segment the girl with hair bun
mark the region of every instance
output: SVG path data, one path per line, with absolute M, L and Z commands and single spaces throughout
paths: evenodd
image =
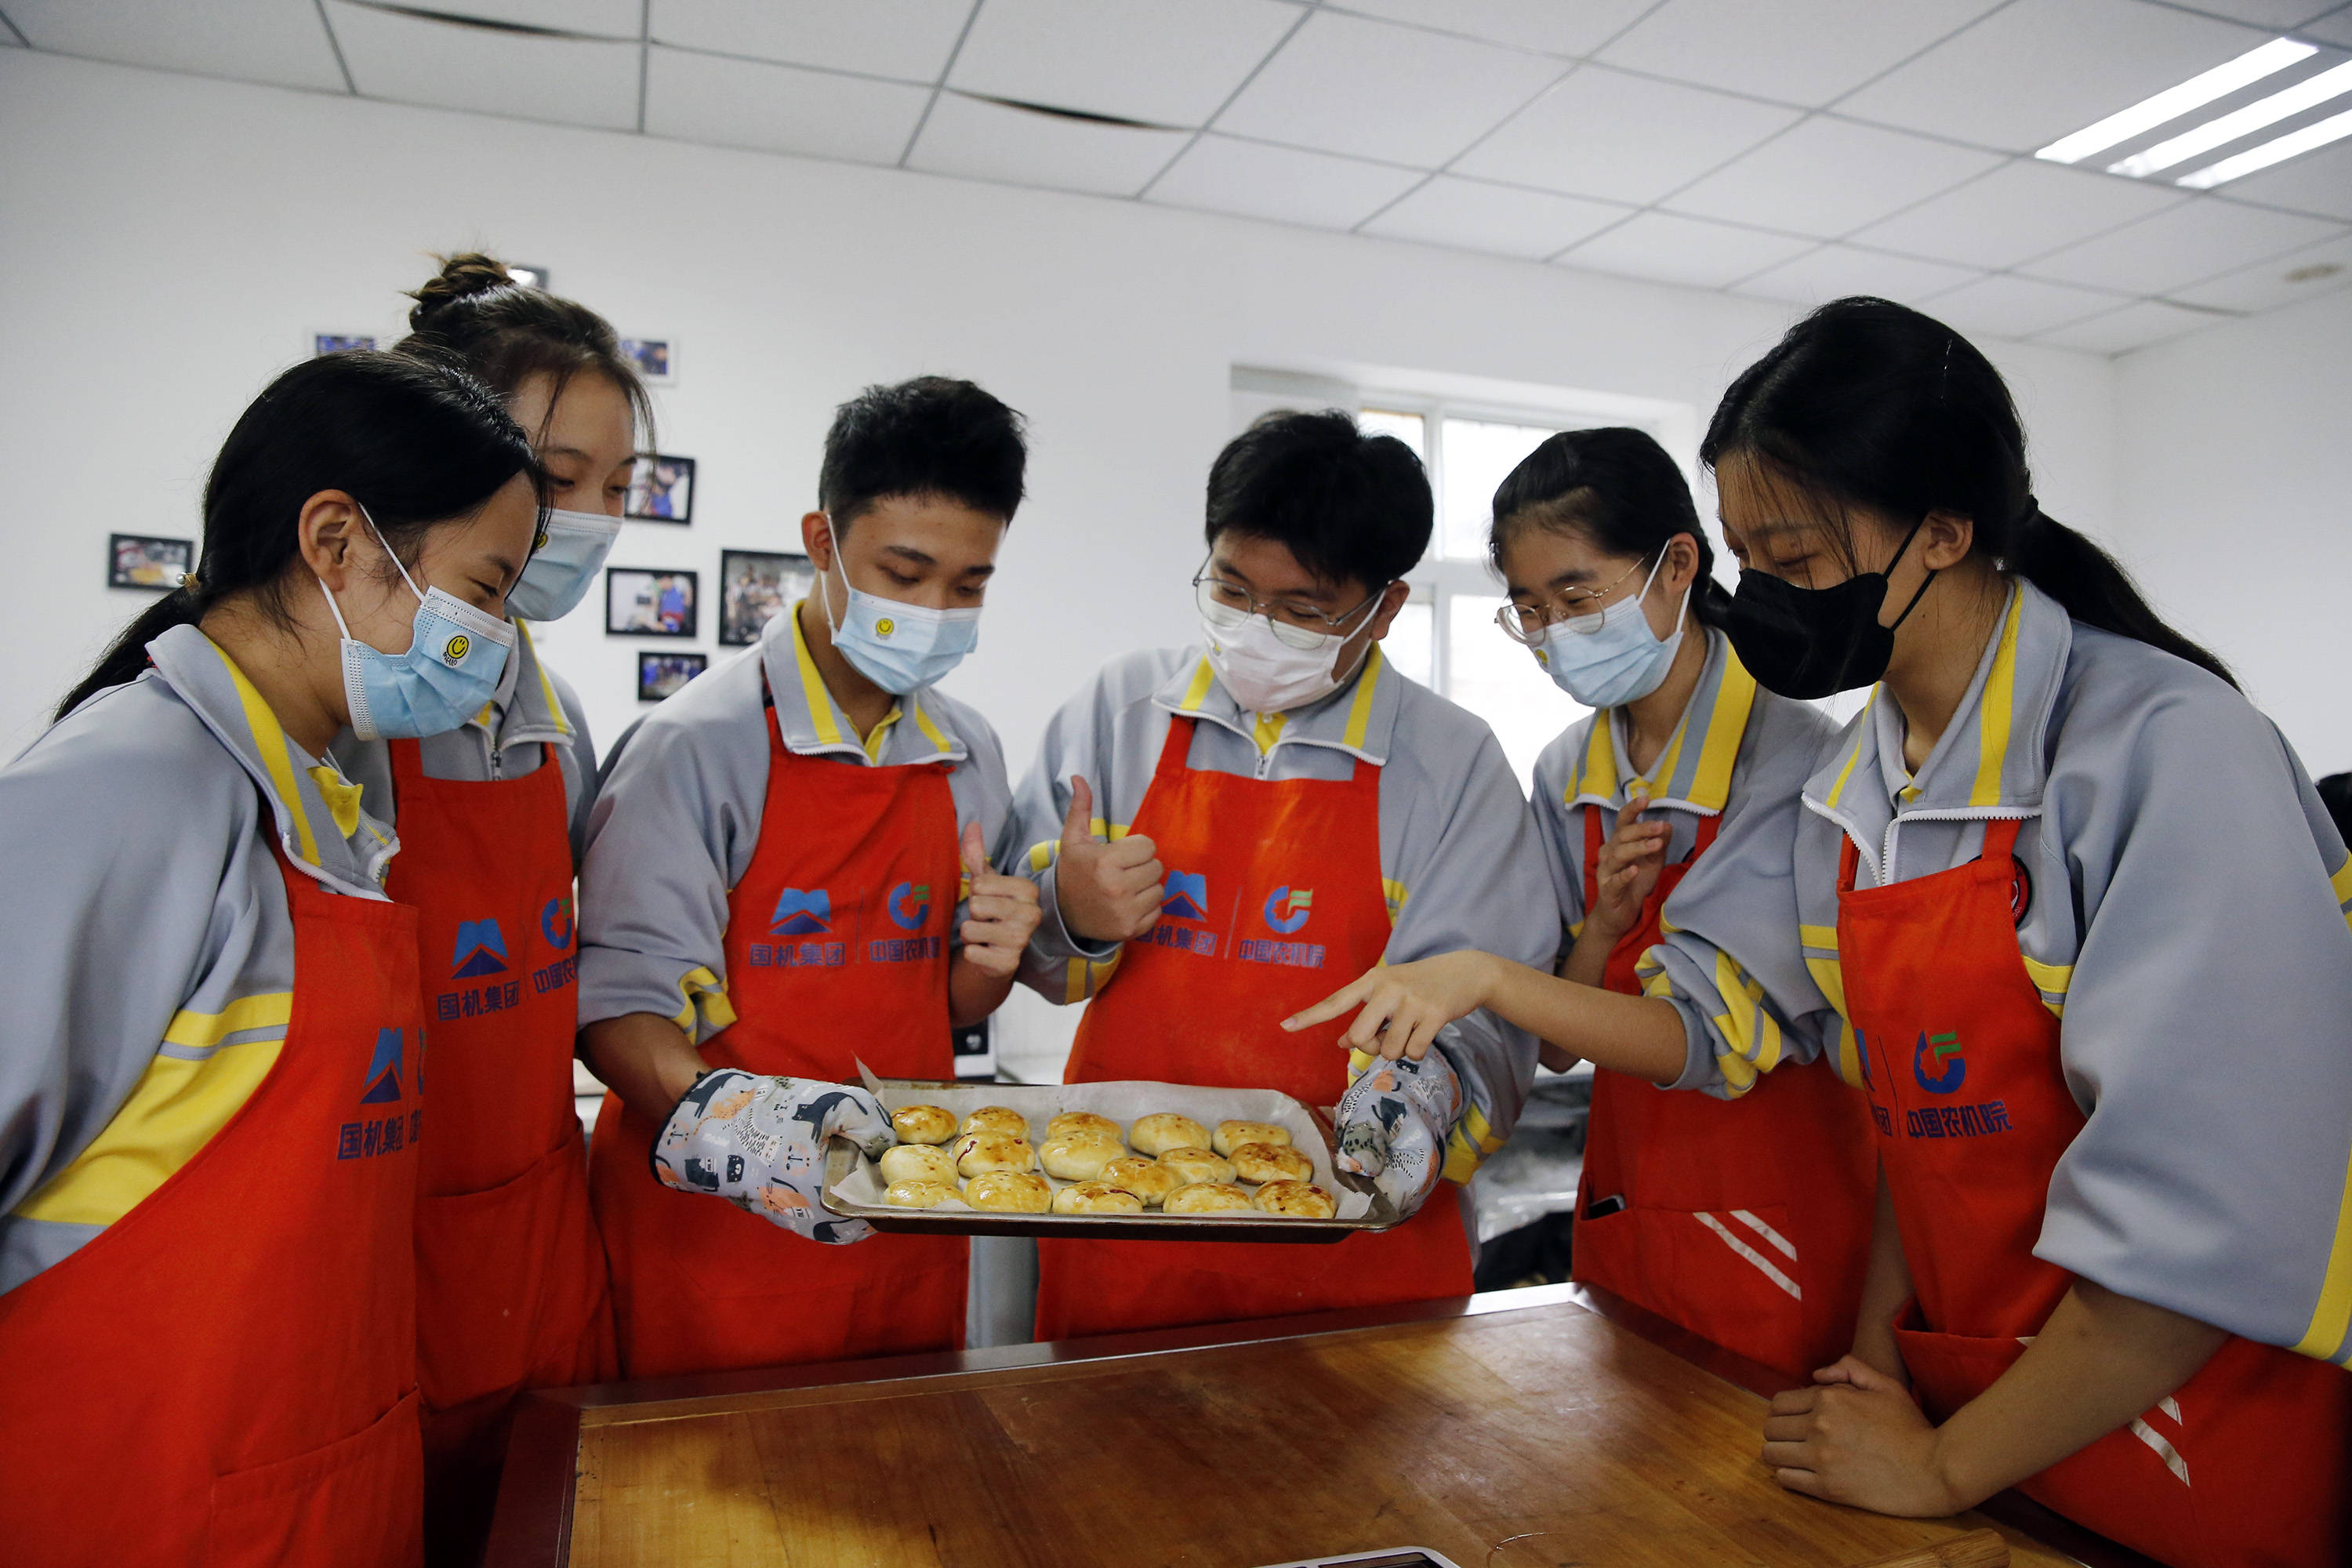
M 395 353 L 348 353 L 306 361 L 278 377 L 236 422 L 206 480 L 198 572 L 136 620 L 64 702 L 55 723 L 0 779 L 0 1541 L 10 1562 L 418 1563 L 422 1559 L 414 1301 L 424 1016 L 417 984 L 415 917 L 382 886 L 400 845 L 328 754 L 339 730 L 415 740 L 464 721 L 499 684 L 515 638 L 503 613 L 540 525 L 537 471 L 527 439 L 488 392 L 454 368 Z
M 596 786 L 596 758 L 577 697 L 536 655 L 528 622 L 562 616 L 586 595 L 619 532 L 626 487 L 650 411 L 645 389 L 607 322 L 585 307 L 514 280 L 493 258 L 455 255 L 415 292 L 405 350 L 456 361 L 503 398 L 544 469 L 549 510 L 529 565 L 509 598 L 517 651 L 498 688 L 453 731 L 423 740 L 341 740 L 336 752 L 377 814 L 395 821 L 404 847 L 387 888 L 419 911 L 417 962 L 434 1046 L 433 1136 L 422 1152 L 417 1220 L 417 1338 L 425 1443 L 427 1542 L 436 1561 L 472 1561 L 486 1540 L 511 1402 L 524 1389 L 606 1379 L 616 1373 L 605 1262 L 593 1227 L 572 1076 L 576 1011 L 573 876 Z
M 1790 853 L 1800 784 L 1832 728 L 1816 710 L 1759 688 L 1722 631 L 1729 606 L 1682 472 L 1653 437 L 1633 428 L 1565 431 L 1549 437 L 1508 475 L 1494 497 L 1490 554 L 1510 594 L 1497 619 L 1569 696 L 1594 710 L 1546 749 L 1535 768 L 1533 810 L 1564 918 L 1562 977 L 1635 996 L 1653 977 L 1703 995 L 1709 1014 L 1730 1010 L 1716 991 L 1717 963 L 1727 960 L 1783 1012 L 1812 989 L 1795 951 L 1780 938 L 1790 897 L 1786 878 L 1753 876 L 1746 866 Z M 1800 1379 L 1851 1345 L 1870 1226 L 1874 1156 L 1846 1092 L 1826 1063 L 1789 1060 L 1751 1077 L 1735 1100 L 1685 1093 L 1606 1067 L 1596 1071 L 1575 1224 L 1574 1274 L 1704 1337 Z M 1575 1057 L 1547 1043 L 1544 1062 L 1563 1070 Z M 1660 947 L 1668 930 L 1682 933 L 1680 951 Z M 1711 861 L 1719 835 L 1736 852 Z

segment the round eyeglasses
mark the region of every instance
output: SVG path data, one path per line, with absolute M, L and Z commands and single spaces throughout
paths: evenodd
M 1497 609 L 1496 620 L 1502 632 L 1525 647 L 1541 647 L 1549 627 L 1558 623 L 1575 635 L 1593 635 L 1601 628 L 1604 598 L 1648 563 L 1648 557 L 1637 560 L 1620 577 L 1599 588 L 1571 588 L 1559 591 L 1559 607 L 1543 605 L 1522 605 L 1507 603 Z
M 1337 616 L 1297 601 L 1261 602 L 1243 587 L 1212 575 L 1205 565 L 1192 581 L 1200 613 L 1210 625 L 1229 631 L 1237 631 L 1253 614 L 1266 619 L 1278 641 L 1302 652 L 1318 647 L 1328 637 L 1345 636 L 1354 628 L 1349 624 L 1379 601 L 1388 585 L 1384 583 L 1363 602 Z

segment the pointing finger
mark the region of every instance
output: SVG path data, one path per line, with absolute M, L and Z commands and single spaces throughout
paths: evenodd
M 1377 971 L 1368 973 L 1316 1005 L 1284 1020 L 1282 1026 L 1285 1030 L 1295 1032 L 1335 1018 L 1360 1003 L 1369 993 Z

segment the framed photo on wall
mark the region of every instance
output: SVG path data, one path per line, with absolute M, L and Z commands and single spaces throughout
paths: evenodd
M 627 492 L 625 513 L 627 520 L 684 524 L 690 524 L 696 468 L 695 458 L 646 453 L 637 458 Z
M 677 384 L 677 346 L 675 341 L 666 338 L 630 338 L 620 340 L 621 352 L 635 363 L 642 378 L 649 384 L 670 385 Z
M 194 541 L 171 537 L 110 534 L 107 586 L 167 592 L 177 588 L 194 563 Z
M 310 334 L 310 342 L 313 357 L 352 350 L 374 350 L 378 345 L 377 337 L 369 333 L 316 331 Z
M 811 591 L 814 575 L 808 557 L 799 554 L 723 550 L 721 556 L 721 599 L 719 640 L 722 646 L 745 647 L 757 642 L 767 621 Z
M 642 702 L 656 702 L 673 695 L 691 679 L 708 669 L 709 655 L 698 652 L 666 653 L 642 652 L 637 657 L 637 700 Z
M 689 570 L 611 568 L 606 571 L 606 635 L 692 638 L 698 636 L 698 574 Z

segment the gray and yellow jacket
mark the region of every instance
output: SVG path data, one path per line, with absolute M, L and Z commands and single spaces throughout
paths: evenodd
M 194 626 L 179 626 L 148 645 L 152 666 L 134 680 L 91 696 L 0 773 L 0 1291 L 13 1288 L 68 1256 L 152 1194 L 235 1116 L 274 1066 L 290 1019 L 296 951 L 285 884 L 269 843 L 331 893 L 375 900 L 398 840 L 362 808 L 360 789 L 289 740 L 257 691 L 218 647 Z
M 1797 920 L 1791 868 L 1801 786 L 1835 728 L 1815 708 L 1759 689 L 1719 630 L 1702 628 L 1708 649 L 1698 683 L 1674 733 L 1646 775 L 1633 768 L 1622 710 L 1596 713 L 1570 727 L 1541 753 L 1535 773 L 1535 815 L 1563 916 L 1562 953 L 1582 928 L 1587 813 L 1599 812 L 1604 842 L 1636 785 L 1652 797 L 1643 819 L 1672 824 L 1665 861 L 1677 864 L 1689 855 L 1706 819 L 1719 817 L 1717 844 L 1684 877 L 1659 911 L 1664 942 L 1649 949 L 1637 966 L 1648 993 L 1671 1001 L 1684 1017 L 1687 1049 L 1712 1058 L 1707 1043 L 1717 1037 L 1746 1038 L 1792 1007 L 1800 1014 L 1820 1005 L 1815 988 L 1790 937 Z M 1726 1068 L 1727 1078 L 1748 1064 L 1741 1057 Z
M 1264 780 L 1349 779 L 1359 758 L 1379 767 L 1380 868 L 1393 927 L 1385 959 L 1401 963 L 1468 947 L 1548 965 L 1559 919 L 1519 786 L 1493 733 L 1475 716 L 1389 668 L 1376 647 L 1355 680 L 1317 703 L 1285 714 L 1246 715 L 1220 685 L 1200 646 L 1138 652 L 1110 663 L 1050 721 L 1036 761 L 1016 794 L 1016 830 L 1042 893 L 1045 917 L 1024 961 L 1022 981 L 1055 1003 L 1080 1004 L 1114 979 L 1121 949 L 1079 943 L 1060 922 L 1054 867 L 1074 773 L 1086 776 L 1096 794 L 1098 837 L 1124 837 L 1153 776 L 1173 718 L 1197 719 L 1188 766 Z M 1438 1042 L 1463 1081 L 1468 1108 L 1449 1142 L 1446 1175 L 1462 1182 L 1510 1134 L 1533 1082 L 1537 1042 L 1482 1011 L 1448 1026 Z M 1332 991 L 1356 976 L 1333 973 Z
M 724 956 L 729 894 L 747 871 L 762 830 L 793 831 L 797 823 L 761 823 L 771 762 L 762 676 L 788 750 L 849 766 L 888 767 L 946 763 L 958 825 L 976 820 L 1003 865 L 1011 794 L 1000 743 L 977 711 L 929 688 L 905 697 L 862 742 L 829 693 L 800 633 L 797 605 L 770 619 L 757 646 L 689 683 L 623 735 L 607 760 L 591 817 L 581 879 L 580 1001 L 582 1025 L 643 1011 L 671 1018 L 698 1044 L 733 1021 Z M 961 897 L 952 930 L 964 918 Z

